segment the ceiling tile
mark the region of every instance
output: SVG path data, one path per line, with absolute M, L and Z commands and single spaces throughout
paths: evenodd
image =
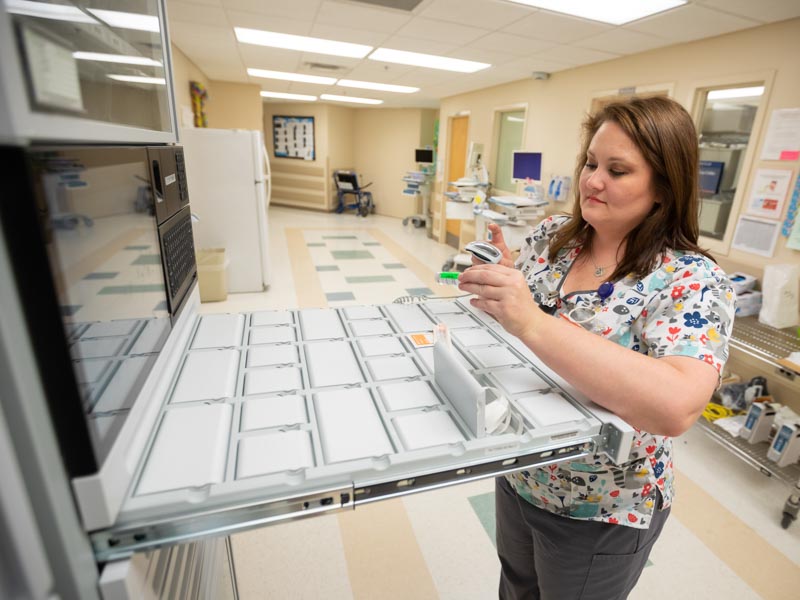
M 169 23 L 180 21 L 209 25 L 213 25 L 220 26 L 228 23 L 224 9 L 220 6 L 200 5 L 184 1 L 173 0 L 169 2 L 167 13 Z
M 341 2 L 323 1 L 314 21 L 319 24 L 336 26 L 348 29 L 359 29 L 383 33 L 394 33 L 412 19 L 412 15 L 394 10 L 364 5 L 345 4 Z
M 751 0 L 701 0 L 700 4 L 731 14 L 766 23 L 800 17 L 800 3 L 796 0 L 759 0 L 755 2 Z
M 417 38 L 411 38 L 403 36 L 395 35 L 385 41 L 382 47 L 399 50 L 431 54 L 444 55 L 457 49 L 458 45 L 447 43 L 441 41 L 425 40 Z
M 472 0 L 435 0 L 420 12 L 420 16 L 472 26 L 479 24 L 483 27 L 493 30 L 509 25 L 531 14 L 535 9 L 502 1 Z
M 601 51 L 565 45 L 558 45 L 540 53 L 538 56 L 544 59 L 572 65 L 581 65 L 613 59 L 618 57 L 618 55 Z
M 184 2 L 189 4 L 207 6 L 214 6 L 223 7 L 223 0 L 181 0 Z M 172 0 L 167 0 L 167 5 L 170 6 L 173 4 Z
M 396 64 L 391 64 L 368 60 L 365 60 L 351 70 L 347 78 L 358 80 L 394 83 L 397 78 L 415 69 L 414 67 Z
M 241 60 L 245 68 L 256 68 L 289 72 L 299 72 L 302 66 L 301 61 L 302 53 L 285 50 L 279 50 L 253 46 L 240 45 L 239 49 Z
M 504 31 L 526 37 L 552 41 L 565 44 L 592 36 L 610 30 L 612 26 L 596 22 L 563 15 L 558 15 L 545 11 L 539 11 L 504 28 Z
M 467 44 L 489 33 L 489 29 L 483 29 L 432 19 L 419 17 L 414 19 L 408 24 L 398 30 L 397 35 L 428 40 L 446 40 L 450 43 L 459 46 Z
M 571 45 L 625 55 L 646 51 L 651 49 L 668 45 L 673 42 L 654 35 L 646 34 L 621 28 L 617 28 L 574 43 Z
M 554 45 L 554 42 L 524 37 L 502 32 L 494 32 L 470 44 L 470 47 L 489 50 L 497 50 L 516 56 L 527 55 L 538 52 Z
M 673 42 L 681 42 L 710 37 L 759 25 L 755 21 L 727 14 L 697 5 L 687 5 L 676 9 L 637 21 L 626 26 L 626 29 L 633 30 L 653 35 L 659 35 L 669 39 Z
M 463 77 L 463 74 L 438 70 L 421 68 L 416 68 L 394 80 L 393 83 L 418 87 L 423 88 L 422 92 L 429 86 L 447 82 Z
M 494 65 L 500 64 L 515 59 L 517 56 L 512 53 L 504 51 L 495 51 L 495 49 L 485 49 L 482 47 L 476 47 L 474 42 L 473 45 L 461 47 L 456 50 L 459 57 L 463 59 L 487 63 Z
M 359 44 L 363 44 L 376 47 L 382 44 L 389 35 L 379 32 L 375 32 L 363 29 L 344 29 L 340 27 L 324 24 L 314 24 L 309 34 L 313 37 Z
M 322 0 L 290 0 L 286 1 L 276 0 L 223 0 L 223 6 L 228 10 L 247 11 L 261 14 L 309 21 L 313 20 L 320 6 Z
M 572 68 L 571 64 L 543 58 L 539 56 L 531 56 L 514 60 L 497 67 L 497 72 L 506 76 L 510 76 L 519 74 L 520 78 L 526 78 L 530 76 L 533 71 L 540 71 L 548 73 L 553 73 Z
M 272 16 L 249 12 L 227 10 L 228 20 L 231 27 L 240 27 L 270 31 L 294 35 L 300 35 L 309 36 L 314 23 L 307 21 Z

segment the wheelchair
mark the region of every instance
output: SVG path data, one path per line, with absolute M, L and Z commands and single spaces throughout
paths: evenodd
M 336 187 L 338 203 L 335 211 L 338 215 L 348 209 L 355 209 L 357 214 L 364 217 L 375 211 L 375 207 L 371 191 L 366 191 L 366 188 L 373 184 L 371 182 L 363 186 L 359 185 L 358 176 L 354 171 L 337 170 L 332 173 Z M 347 203 L 348 195 L 353 196 L 351 203 Z

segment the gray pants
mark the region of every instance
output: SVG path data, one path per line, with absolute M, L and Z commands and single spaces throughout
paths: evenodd
M 496 537 L 498 554 L 501 564 L 499 597 L 504 600 L 606 600 L 625 599 L 636 584 L 654 543 L 658 537 L 669 514 L 669 509 L 655 510 L 649 529 L 637 529 L 619 525 L 565 518 L 535 507 L 517 494 L 503 476 L 496 479 Z

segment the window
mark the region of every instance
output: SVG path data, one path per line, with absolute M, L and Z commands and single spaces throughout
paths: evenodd
M 744 158 L 764 89 L 763 85 L 752 84 L 745 86 L 712 88 L 704 90 L 701 97 L 702 106 L 699 119 L 700 197 L 700 234 L 715 239 L 722 240 L 725 234 L 738 186 L 744 183 L 741 174 Z
M 494 188 L 512 193 L 516 192 L 516 185 L 512 180 L 512 157 L 513 151 L 522 149 L 523 129 L 525 121 L 525 110 L 514 110 L 498 113 L 498 135 L 496 148 L 494 172 L 489 174 Z

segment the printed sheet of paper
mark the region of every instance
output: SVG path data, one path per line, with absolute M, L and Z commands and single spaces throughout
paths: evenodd
M 751 215 L 774 219 L 780 219 L 789 187 L 792 180 L 792 170 L 757 169 L 752 184 L 746 212 Z

